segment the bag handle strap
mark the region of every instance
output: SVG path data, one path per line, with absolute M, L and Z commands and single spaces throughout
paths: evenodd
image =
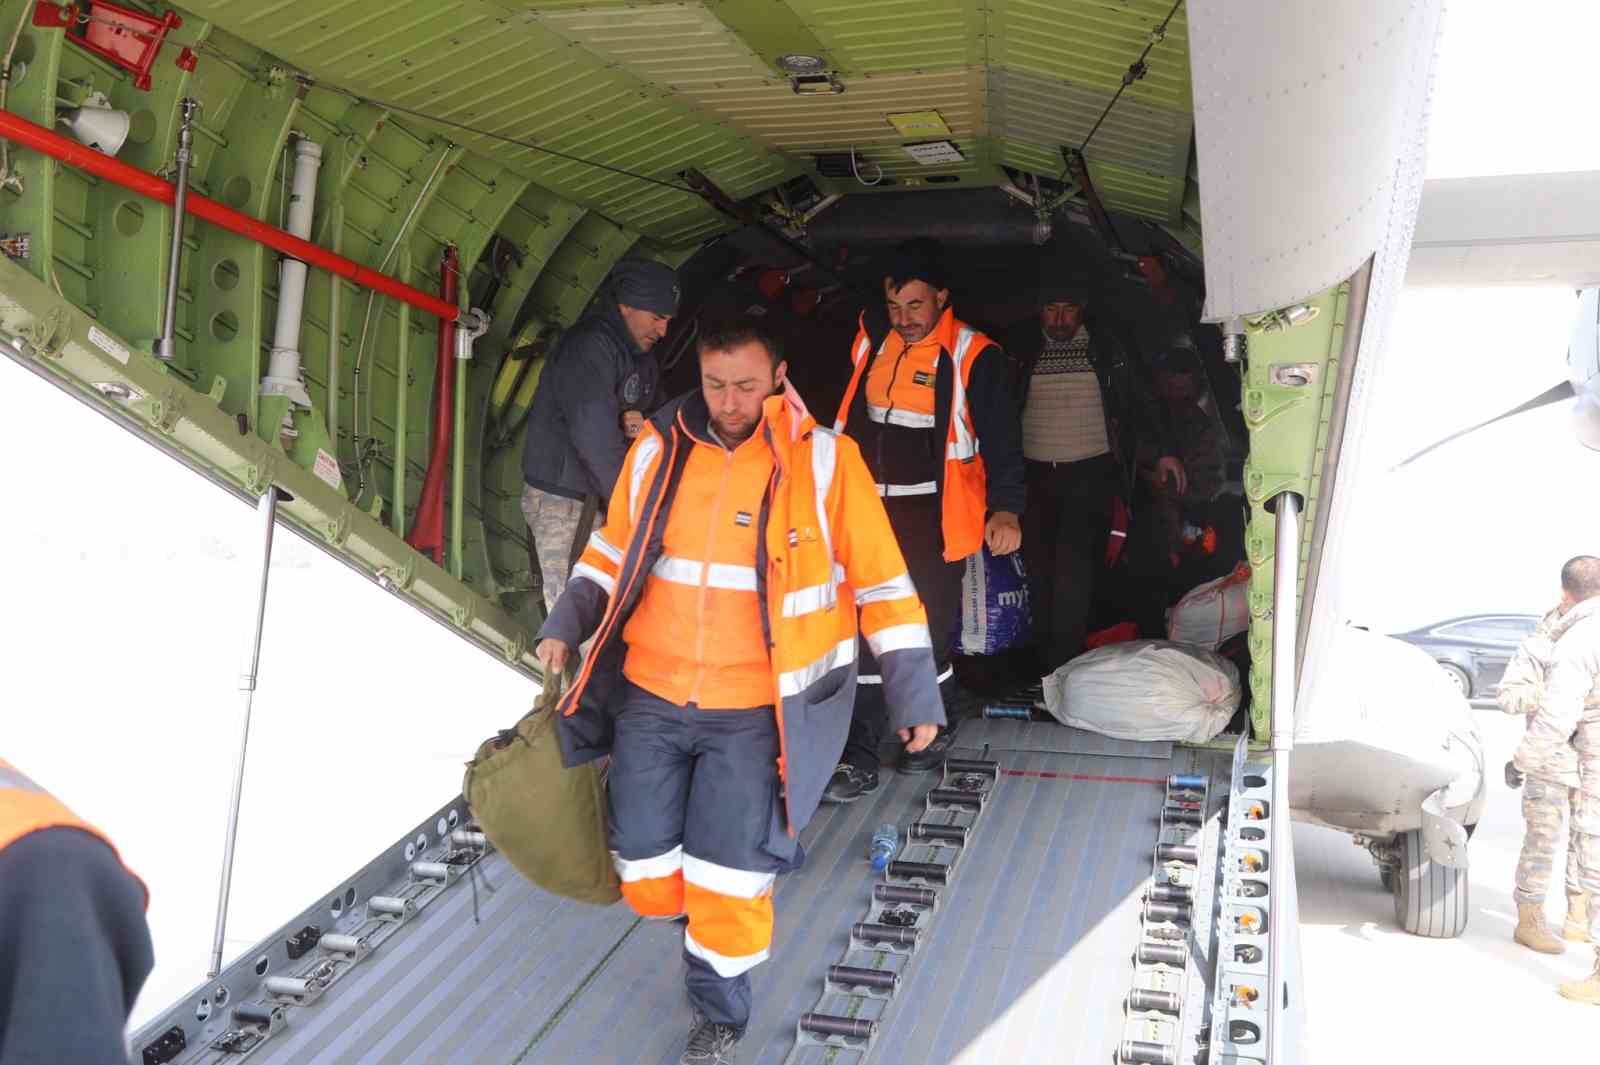
M 533 708 L 537 711 L 554 711 L 559 703 L 568 682 L 568 671 L 564 669 L 558 673 L 553 674 L 547 671 L 541 691 L 536 700 Z

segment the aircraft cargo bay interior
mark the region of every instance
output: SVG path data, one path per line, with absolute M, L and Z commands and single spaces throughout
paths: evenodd
M 99 1003 L 48 991 L 77 960 L 0 934 L 0 961 L 39 973 L 35 1002 L 0 1009 L 23 1052 L 107 1061 L 747 1063 L 821 1065 L 1019 1060 L 1164 1065 L 1291 1065 L 1313 1052 L 1295 841 L 1309 825 L 1354 847 L 1388 926 L 1418 940 L 1468 940 L 1471 869 L 1502 775 L 1530 813 L 1506 938 L 1550 957 L 1591 937 L 1582 819 L 1573 805 L 1566 924 L 1543 916 L 1542 797 L 1588 785 L 1580 644 L 1600 636 L 1600 558 L 1555 560 L 1561 606 L 1540 617 L 1500 606 L 1384 637 L 1364 624 L 1354 584 L 1389 447 L 1375 426 L 1400 407 L 1405 284 L 1600 284 L 1577 251 L 1600 243 L 1582 174 L 1423 189 L 1429 97 L 1442 5 L 1211 0 L 894 0 L 474 0 L 305 3 L 0 0 L 0 353 L 255 511 L 232 613 L 205 619 L 243 635 L 227 727 L 229 796 L 194 796 L 221 842 L 220 867 L 194 856 L 184 920 L 208 925 L 209 965 L 120 1030 L 150 967 L 153 891 L 95 822 L 0 748 L 0 887 L 20 885 L 0 932 L 87 921 L 38 871 L 98 877 L 103 889 Z M 1570 443 L 1600 450 L 1600 296 L 1577 299 L 1563 380 L 1483 402 L 1417 444 L 1390 473 L 1531 412 L 1571 404 Z M 429 699 L 438 733 L 403 713 L 369 728 L 340 691 L 444 668 L 432 645 L 447 640 L 534 692 L 533 703 L 482 708 L 470 691 Z M 395 787 L 389 753 L 415 728 L 428 758 L 467 762 L 459 793 L 406 795 L 392 836 L 341 823 L 341 794 Z M 319 611 L 337 582 L 284 606 L 280 560 L 306 544 L 429 629 L 373 648 L 378 598 Z M 260 677 L 282 671 L 319 727 L 264 793 L 250 727 Z M 270 807 L 276 847 L 305 832 L 291 898 L 235 864 Z M 263 651 L 286 627 L 340 663 L 320 676 Z M 1502 773 L 1499 734 L 1476 720 L 1496 701 L 1531 725 Z M 1549 985 L 1582 1013 L 1600 997 L 1596 975 Z M 228 913 L 276 893 L 270 932 Z M 171 638 L 171 675 L 196 673 L 195 643 Z M 443 720 L 497 722 L 463 751 Z M 81 572 L 72 595 L 117 594 Z M 150 516 L 187 513 L 151 491 Z

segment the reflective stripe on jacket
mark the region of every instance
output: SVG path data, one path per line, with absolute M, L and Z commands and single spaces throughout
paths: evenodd
M 763 636 L 770 648 L 770 700 L 777 710 L 787 830 L 793 837 L 809 822 L 844 744 L 855 697 L 857 626 L 881 664 L 891 729 L 944 722 L 926 616 L 870 476 L 854 442 L 818 426 L 792 391 L 768 399 L 757 435 L 771 451 L 774 469 L 756 517 L 756 582 Z M 613 697 L 618 692 L 625 641 L 620 637 L 637 608 L 647 578 L 662 555 L 665 531 L 695 438 L 708 436 L 708 412 L 698 389 L 668 405 L 648 422 L 631 449 L 612 495 L 605 526 L 592 535 L 565 593 L 539 633 L 575 647 L 592 632 L 596 639 L 574 685 L 561 700 L 560 734 L 567 765 L 579 764 L 607 753 L 611 747 Z
M 100 840 L 116 855 L 116 848 L 104 834 L 81 818 L 5 760 L 0 759 L 0 851 L 31 833 L 53 828 L 75 828 Z M 128 874 L 138 882 L 148 904 L 148 887 L 129 869 Z
M 991 510 L 1008 510 L 1021 514 L 1024 504 L 1019 426 L 1009 388 L 1008 367 L 998 363 L 990 380 L 1003 395 L 993 406 L 1004 420 L 994 424 L 995 442 L 988 461 L 980 452 L 981 440 L 973 404 L 968 401 L 974 369 L 986 351 L 999 350 L 987 336 L 962 323 L 947 309 L 930 335 L 939 345 L 935 384 L 934 431 L 942 427 L 944 439 L 941 490 L 943 556 L 946 561 L 960 561 L 981 549 L 987 514 Z M 878 422 L 888 418 L 873 418 L 862 385 L 870 367 L 877 359 L 894 359 L 906 347 L 898 333 L 881 323 L 870 323 L 863 313 L 851 351 L 854 370 L 833 425 L 838 432 L 852 431 L 851 418 L 864 416 Z M 1004 500 L 990 501 L 989 459 L 1001 463 L 1007 488 Z M 948 394 L 948 406 L 940 402 Z

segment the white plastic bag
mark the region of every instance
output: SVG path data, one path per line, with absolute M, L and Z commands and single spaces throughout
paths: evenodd
M 1248 590 L 1251 569 L 1242 562 L 1233 572 L 1224 577 L 1201 585 L 1188 592 L 1171 610 L 1167 634 L 1169 640 L 1213 649 L 1249 627 Z
M 1165 641 L 1135 641 L 1102 647 L 1071 660 L 1044 680 L 1045 707 L 1060 723 L 1121 739 L 1144 741 L 1167 740 L 1206 742 L 1220 733 L 1240 706 L 1241 692 L 1238 670 L 1230 661 L 1212 652 Z

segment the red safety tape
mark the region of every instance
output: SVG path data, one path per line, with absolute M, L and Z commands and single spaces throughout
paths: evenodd
M 1095 782 L 1132 783 L 1155 785 L 1164 785 L 1167 781 L 1163 778 L 1149 778 L 1126 776 L 1078 774 L 1010 769 L 1001 769 L 1003 776 Z

